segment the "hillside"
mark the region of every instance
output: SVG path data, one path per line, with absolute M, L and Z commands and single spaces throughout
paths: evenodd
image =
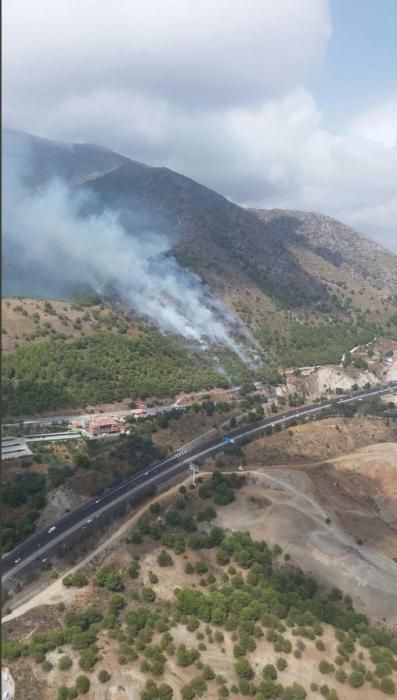
M 33 332 L 24 333 L 23 344 L 19 348 L 19 336 L 14 336 L 14 350 L 5 354 L 2 370 L 3 380 L 3 411 L 6 416 L 27 416 L 65 408 L 82 408 L 88 405 L 118 401 L 127 398 L 134 400 L 151 397 L 172 399 L 180 392 L 190 392 L 216 387 L 226 387 L 228 383 L 218 367 L 236 384 L 250 380 L 249 372 L 237 356 L 221 348 L 209 352 L 189 351 L 175 336 L 167 336 L 148 330 L 141 332 L 124 318 L 111 313 L 86 310 L 73 322 L 65 311 L 57 313 L 55 305 L 47 301 L 42 304 L 51 311 L 42 315 L 43 324 L 33 319 Z M 23 323 L 34 315 L 41 316 L 37 310 L 29 315 L 23 301 L 16 304 Z M 58 330 L 59 323 L 64 326 L 66 318 L 66 330 Z M 55 317 L 52 324 L 46 317 Z M 65 333 L 72 326 L 72 333 Z M 83 331 L 83 322 L 88 329 Z
M 150 167 L 101 148 L 85 144 L 61 144 L 6 129 L 5 158 L 16 159 L 20 153 L 28 153 L 29 167 L 24 180 L 25 187 L 37 187 L 57 175 L 84 192 L 88 188 L 95 197 L 83 212 L 101 211 L 107 208 L 119 211 L 126 228 L 148 226 L 167 235 L 170 240 L 171 250 L 180 262 L 201 275 L 219 295 L 230 304 L 243 303 L 249 308 L 250 326 L 257 327 L 271 312 L 275 313 L 279 307 L 345 316 L 355 307 L 376 318 L 381 310 L 384 319 L 395 311 L 391 300 L 397 293 L 397 257 L 337 221 L 317 215 L 285 211 L 256 212 L 239 207 L 222 196 L 184 176 L 163 167 Z M 25 288 L 20 293 L 28 297 L 29 291 Z M 7 264 L 4 276 L 7 282 Z
M 169 255 L 175 256 L 181 266 L 199 274 L 215 294 L 247 325 L 264 351 L 266 364 L 257 378 L 277 378 L 276 369 L 317 364 L 337 364 L 354 347 L 369 343 L 376 336 L 397 337 L 397 257 L 339 222 L 320 215 L 286 211 L 251 211 L 238 206 L 210 189 L 166 168 L 150 167 L 101 148 L 85 144 L 62 144 L 6 129 L 4 155 L 7 164 L 18 166 L 23 155 L 26 159 L 20 190 L 37 190 L 57 176 L 66 181 L 76 193 L 88 194 L 80 211 L 81 217 L 111 209 L 118 213 L 126 230 L 144 238 L 148 230 L 160 232 L 169 238 Z M 82 401 L 99 402 L 153 394 L 152 361 L 143 351 L 140 365 L 146 380 L 137 384 L 125 362 L 140 342 L 143 325 L 134 315 L 98 307 L 98 298 L 79 312 L 64 300 L 68 275 L 58 276 L 44 259 L 32 268 L 28 249 L 35 242 L 27 240 L 24 251 L 13 248 L 12 230 L 5 235 L 3 292 L 26 297 L 6 300 L 3 315 L 3 347 L 7 351 L 5 379 L 9 413 L 16 415 L 39 410 L 47 403 L 51 383 L 50 403 L 53 408 L 72 406 Z M 204 389 L 226 381 L 204 358 L 194 357 L 197 377 L 179 376 L 175 362 L 165 381 L 164 364 L 159 356 L 154 364 L 163 372 L 156 386 L 159 396 L 171 391 L 170 381 L 176 378 L 174 390 Z M 159 353 L 172 346 L 152 328 L 147 328 Z M 187 371 L 190 347 L 177 355 Z M 117 355 L 121 370 L 114 376 L 110 358 Z M 234 362 L 233 380 L 246 376 Z M 68 378 L 59 363 L 64 361 L 69 353 Z M 77 290 L 70 288 L 67 293 L 73 298 Z M 81 355 L 84 377 L 77 361 Z M 120 343 L 109 335 L 120 335 Z M 41 302 L 28 297 L 45 297 Z M 82 292 L 87 280 L 81 280 Z M 73 396 L 74 385 L 79 396 Z
M 268 474 L 240 475 L 215 471 L 193 492 L 186 483 L 154 498 L 149 507 L 142 508 L 112 536 L 110 543 L 88 551 L 83 566 L 70 568 L 68 575 L 51 582 L 68 562 L 54 562 L 46 589 L 5 617 L 3 655 L 15 679 L 17 692 L 34 700 L 66 700 L 79 692 L 92 699 L 181 700 L 253 697 L 289 700 L 323 697 L 329 700 L 377 700 L 395 694 L 397 638 L 391 630 L 374 626 L 345 591 L 346 577 L 342 582 L 343 588 L 325 586 L 299 569 L 307 535 L 313 524 L 324 536 L 328 529 L 327 554 L 331 560 L 349 555 L 349 570 L 353 576 L 361 575 L 358 545 L 348 548 L 337 541 L 337 526 L 327 524 L 320 505 L 308 498 L 306 518 L 298 496 L 291 493 L 295 485 L 307 485 L 298 471 L 285 490 L 266 482 Z M 387 601 L 395 601 L 395 591 L 390 589 L 390 578 L 373 571 L 367 605 L 380 615 Z M 289 507 L 306 530 L 300 538 L 300 529 L 273 528 L 278 518 Z M 326 576 L 335 576 L 334 566 L 323 567 Z

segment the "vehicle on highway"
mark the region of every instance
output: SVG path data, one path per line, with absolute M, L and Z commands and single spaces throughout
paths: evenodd
M 282 416 L 276 416 L 259 420 L 247 426 L 238 427 L 227 435 L 210 438 L 207 442 L 201 442 L 199 446 L 182 449 L 166 459 L 153 464 L 144 472 L 140 472 L 131 479 L 125 480 L 116 486 L 110 487 L 98 498 L 64 516 L 55 524 L 25 540 L 23 544 L 24 550 L 15 550 L 4 555 L 2 559 L 3 569 L 3 582 L 11 581 L 13 573 L 13 568 L 18 566 L 18 574 L 23 568 L 32 570 L 32 559 L 35 555 L 42 539 L 43 556 L 56 549 L 68 536 L 71 529 L 88 529 L 87 512 L 91 520 L 102 517 L 108 508 L 109 512 L 118 502 L 122 493 L 124 497 L 130 498 L 130 491 L 138 493 L 144 492 L 145 482 L 153 482 L 160 486 L 170 478 L 170 474 L 181 474 L 187 466 L 191 459 L 197 460 L 205 459 L 222 451 L 225 446 L 224 436 L 236 443 L 246 437 L 265 432 L 267 427 L 283 424 L 292 419 L 303 418 L 311 414 L 320 413 L 326 408 L 332 407 L 332 403 L 322 402 L 307 405 L 299 409 L 295 408 Z M 352 397 L 346 396 L 337 399 L 336 403 L 344 404 L 346 402 L 357 401 L 361 398 L 365 400 L 371 397 L 389 392 L 389 388 L 362 392 Z M 57 537 L 53 539 L 46 536 L 52 534 L 57 530 Z M 397 382 L 392 382 L 393 392 L 397 391 Z M 101 501 L 101 509 L 95 509 L 94 505 Z M 38 567 L 41 560 L 39 555 L 34 566 Z M 23 558 L 22 568 L 15 561 Z M 189 454 L 189 460 L 184 458 Z M 101 512 L 95 514 L 95 510 Z
M 20 556 L 19 558 L 15 559 L 14 562 L 16 564 L 18 564 L 21 560 Z
M 88 525 L 89 524 L 92 522 L 92 518 L 91 518 L 86 521 Z

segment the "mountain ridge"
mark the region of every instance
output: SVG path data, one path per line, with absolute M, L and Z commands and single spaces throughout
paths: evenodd
M 121 221 L 127 230 L 132 227 L 149 228 L 165 232 L 170 241 L 170 252 L 182 265 L 199 274 L 220 297 L 236 310 L 236 304 L 249 304 L 252 327 L 259 321 L 250 295 L 258 299 L 260 317 L 281 308 L 312 314 L 318 318 L 345 315 L 347 306 L 376 315 L 393 312 L 393 298 L 397 293 L 397 256 L 344 224 L 324 215 L 290 210 L 257 210 L 243 208 L 202 184 L 163 166 L 152 167 L 92 144 L 64 144 L 21 132 L 6 130 L 5 158 L 13 158 L 27 141 L 30 151 L 30 167 L 27 181 L 31 187 L 40 187 L 57 175 L 78 191 L 91 192 L 92 199 L 85 213 L 100 212 L 110 208 L 119 212 Z

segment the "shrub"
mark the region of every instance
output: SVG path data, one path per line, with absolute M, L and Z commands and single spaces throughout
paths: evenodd
M 76 679 L 75 686 L 76 684 L 76 688 L 80 694 L 84 694 L 88 692 L 90 688 L 90 681 L 88 677 L 84 675 L 79 675 Z
M 212 668 L 208 665 L 204 665 L 202 671 L 202 675 L 205 681 L 209 681 L 214 679 L 215 678 L 215 674 Z
M 131 538 L 131 542 L 134 544 L 141 544 L 143 540 L 143 538 L 141 534 L 137 531 L 136 531 L 132 534 Z
M 87 585 L 88 581 L 84 573 L 80 571 L 77 571 L 64 577 L 62 583 L 67 587 L 76 587 L 80 588 Z
M 391 677 L 384 677 L 381 679 L 380 686 L 382 691 L 386 694 L 390 695 L 394 695 L 396 690 L 396 687 L 394 682 Z
M 157 558 L 157 562 L 161 567 L 165 567 L 172 566 L 174 562 L 173 561 L 172 557 L 170 555 L 167 551 L 163 549 Z
M 322 674 L 326 674 L 330 673 L 334 671 L 334 665 L 325 660 L 322 660 L 319 664 L 319 669 Z
M 90 671 L 95 665 L 98 659 L 95 649 L 89 648 L 84 651 L 79 660 L 79 665 L 82 670 L 86 671 Z
M 235 664 L 234 667 L 237 675 L 241 678 L 248 680 L 252 679 L 254 675 L 254 671 L 246 658 L 240 657 Z
M 306 690 L 300 685 L 296 683 L 292 683 L 294 684 L 285 688 L 282 696 L 283 700 L 304 700 L 307 696 Z
M 345 683 L 347 679 L 347 675 L 345 671 L 341 668 L 336 671 L 335 676 L 336 680 L 341 683 Z
M 204 561 L 197 561 L 195 565 L 195 570 L 197 574 L 203 574 L 208 572 L 208 568 Z
M 96 577 L 96 584 L 101 587 L 103 587 L 111 591 L 118 591 L 123 589 L 123 586 L 120 574 L 116 571 L 110 567 L 106 566 L 100 569 Z
M 150 602 L 154 602 L 156 598 L 156 595 L 152 588 L 148 587 L 143 587 L 141 590 L 141 597 L 144 603 L 145 602 L 150 603 Z
M 139 564 L 137 561 L 133 560 L 130 565 L 127 571 L 128 574 L 130 578 L 135 579 L 139 577 L 140 569 Z
M 58 662 L 58 669 L 62 671 L 70 669 L 72 665 L 72 660 L 69 656 L 65 655 L 61 656 Z
M 273 680 L 277 679 L 278 674 L 277 673 L 276 667 L 272 664 L 268 664 L 263 668 L 262 672 L 263 678 L 266 680 Z
M 111 677 L 107 670 L 103 669 L 99 671 L 98 675 L 98 679 L 101 683 L 105 683 L 109 681 Z
M 365 678 L 363 673 L 359 671 L 353 671 L 348 678 L 348 682 L 351 687 L 356 688 L 360 687 L 364 684 Z
M 287 666 L 288 665 L 286 659 L 282 657 L 279 657 L 276 661 L 276 666 L 279 671 L 283 671 Z

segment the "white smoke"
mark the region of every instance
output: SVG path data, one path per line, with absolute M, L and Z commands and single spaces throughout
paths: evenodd
M 87 285 L 101 295 L 110 287 L 115 290 L 122 303 L 132 308 L 139 314 L 148 318 L 163 330 L 178 334 L 187 340 L 197 342 L 204 348 L 213 343 L 228 346 L 247 364 L 249 360 L 247 351 L 233 339 L 233 330 L 242 331 L 241 323 L 214 297 L 198 276 L 183 269 L 174 258 L 168 254 L 171 245 L 166 236 L 152 230 L 125 230 L 120 223 L 118 214 L 112 211 L 83 217 L 79 213 L 84 202 L 81 195 L 77 196 L 61 181 L 52 181 L 46 188 L 33 192 L 21 192 L 21 188 L 8 187 L 4 203 L 6 255 L 9 250 L 30 268 L 29 273 L 32 279 L 38 276 L 56 280 L 57 284 L 70 289 L 74 285 Z

